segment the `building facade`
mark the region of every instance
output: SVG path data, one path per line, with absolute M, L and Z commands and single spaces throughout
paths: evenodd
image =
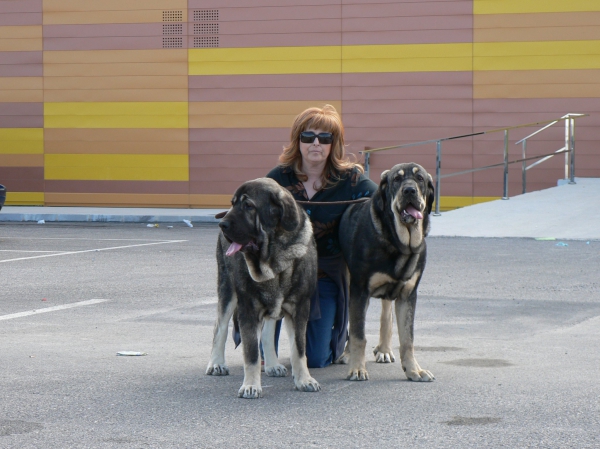
M 307 107 L 332 104 L 343 114 L 348 150 L 360 159 L 362 150 L 472 133 L 490 129 L 554 119 L 570 112 L 591 115 L 576 121 L 576 176 L 600 177 L 600 2 L 593 0 L 412 0 L 101 0 L 0 0 L 0 183 L 8 188 L 7 204 L 197 207 L 225 207 L 240 182 L 265 175 L 276 163 L 295 116 Z M 442 175 L 503 162 L 503 133 L 497 133 L 443 143 Z M 503 196 L 503 173 L 501 168 L 443 179 L 440 205 L 443 210 Z M 370 175 L 376 182 L 381 172 L 399 162 L 415 161 L 435 174 L 435 144 L 371 154 Z M 528 191 L 551 187 L 564 175 L 564 157 L 558 156 L 528 171 Z M 559 124 L 532 139 L 528 155 L 551 153 L 564 145 L 564 127 Z M 510 159 L 520 158 L 521 147 L 513 143 L 540 127 L 510 131 Z M 521 193 L 521 166 L 512 165 L 509 174 L 509 195 Z

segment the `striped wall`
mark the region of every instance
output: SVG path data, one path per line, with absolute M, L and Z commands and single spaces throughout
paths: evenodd
M 0 182 L 8 187 L 8 204 L 210 207 L 227 205 L 232 191 L 244 180 L 262 176 L 277 163 L 277 157 L 286 143 L 293 118 L 306 107 L 331 103 L 343 114 L 349 152 L 357 154 L 366 147 L 382 147 L 555 118 L 571 111 L 592 115 L 577 122 L 576 175 L 600 177 L 599 142 L 600 76 L 600 3 L 594 0 L 440 0 L 434 1 L 346 0 L 249 0 L 245 3 L 231 0 L 0 0 Z M 442 186 L 442 210 L 502 196 L 502 175 L 499 169 L 444 179 Z M 502 135 L 494 134 L 444 143 L 443 174 L 502 161 Z M 433 172 L 435 165 L 434 145 L 372 154 L 371 177 L 377 181 L 380 172 L 401 161 L 417 161 Z M 563 158 L 555 158 L 528 172 L 529 190 L 551 187 L 564 174 Z M 565 132 L 558 126 L 537 138 L 529 146 L 530 154 L 543 154 L 560 148 Z M 510 175 L 510 195 L 520 193 L 520 170 L 514 165 Z M 512 143 L 534 129 L 523 129 L 511 133 L 511 156 L 518 158 L 521 150 Z
M 44 124 L 43 109 L 44 105 L 43 90 L 42 0 L 21 0 L 19 1 L 0 1 L 0 184 L 6 185 L 11 193 L 8 197 L 8 201 L 20 204 L 40 204 L 44 199 L 44 148 L 43 128 Z

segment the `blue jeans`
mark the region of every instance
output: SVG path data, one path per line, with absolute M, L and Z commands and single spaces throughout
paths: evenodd
M 321 368 L 330 365 L 332 362 L 333 353 L 331 345 L 333 327 L 337 308 L 338 287 L 330 278 L 326 277 L 318 280 L 318 284 L 319 300 L 321 312 L 321 318 L 317 320 L 309 321 L 307 325 L 306 340 L 306 348 L 307 364 L 309 368 Z M 275 339 L 275 347 L 277 352 L 279 338 L 281 327 L 281 319 L 276 324 Z
M 321 368 L 330 365 L 333 361 L 333 351 L 331 345 L 333 330 L 337 308 L 338 287 L 330 278 L 326 277 L 318 280 L 318 284 L 319 300 L 321 312 L 321 318 L 317 320 L 309 321 L 307 326 L 306 345 L 307 364 L 309 368 Z

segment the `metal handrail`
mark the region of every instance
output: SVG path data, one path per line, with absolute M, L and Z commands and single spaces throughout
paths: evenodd
M 365 161 L 365 171 L 368 177 L 370 153 L 394 149 L 406 148 L 428 144 L 436 143 L 436 176 L 435 199 L 435 210 L 434 215 L 440 215 L 439 207 L 440 193 L 440 180 L 448 177 L 466 174 L 478 171 L 504 166 L 504 187 L 502 199 L 508 200 L 508 165 L 522 162 L 522 171 L 523 193 L 526 193 L 526 171 L 560 153 L 565 153 L 565 179 L 569 179 L 569 184 L 575 184 L 574 178 L 575 142 L 575 119 L 588 116 L 590 114 L 576 114 L 570 113 L 555 119 L 530 123 L 467 134 L 392 146 L 377 148 L 365 147 L 364 153 Z M 441 175 L 441 143 L 446 141 L 488 134 L 496 132 L 504 132 L 504 162 L 453 173 Z M 531 157 L 526 157 L 526 144 L 529 139 L 562 120 L 565 120 L 565 146 L 555 152 Z M 521 160 L 508 161 L 508 140 L 510 130 L 539 125 L 547 125 L 515 143 L 522 143 L 523 147 Z M 526 162 L 535 159 L 541 159 L 527 167 Z

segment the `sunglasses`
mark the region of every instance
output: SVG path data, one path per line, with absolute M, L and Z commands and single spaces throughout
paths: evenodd
M 313 132 L 305 132 L 300 133 L 300 142 L 305 143 L 313 143 L 316 137 L 319 139 L 319 143 L 324 144 L 331 144 L 333 141 L 333 133 L 321 133 L 317 135 Z

